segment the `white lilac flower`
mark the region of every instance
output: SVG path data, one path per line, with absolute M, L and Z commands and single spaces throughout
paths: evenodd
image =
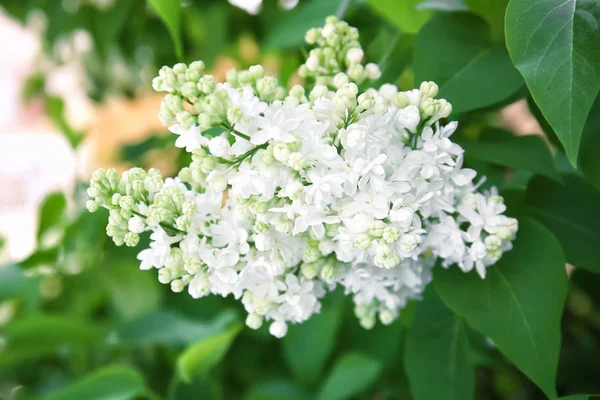
M 101 206 L 111 209 L 107 232 L 117 244 L 136 245 L 142 231 L 152 230 L 150 247 L 140 252 L 141 269 L 157 268 L 160 281 L 179 293 L 186 288 L 194 299 L 214 294 L 238 298 L 248 313 L 247 325 L 255 330 L 268 321 L 270 333 L 277 337 L 285 336 L 289 324 L 301 323 L 320 311 L 320 299 L 339 284 L 354 299 L 356 314 L 363 326 L 370 329 L 377 321 L 390 324 L 410 299 L 419 299 L 432 277 L 432 269 L 438 259 L 442 267 L 476 271 L 481 277 L 511 246 L 518 227 L 517 220 L 504 216 L 505 206 L 496 192 L 478 193 L 474 170 L 462 168 L 464 150 L 450 139 L 458 124 L 442 124 L 452 108 L 444 99 L 436 99 L 438 88 L 433 82 L 424 82 L 419 89 L 405 92 L 390 84 L 360 93 L 357 83 L 378 77 L 378 67 L 362 63 L 365 56 L 359 44 L 356 30 L 330 16 L 324 28 L 308 31 L 307 42 L 316 45 L 303 68 L 304 76 L 317 82 L 308 95 L 302 87 L 295 87 L 288 93 L 258 65 L 243 71 L 230 71 L 224 84 L 203 73 L 203 62 L 162 68 L 152 85 L 158 90 L 167 92 L 160 116 L 179 137 L 176 144 L 192 153 L 192 162 L 174 179 L 163 179 L 157 170 L 132 169 L 119 178 L 115 171 L 98 171 L 91 181 L 88 206 L 92 211 Z M 184 110 L 183 101 L 192 105 Z

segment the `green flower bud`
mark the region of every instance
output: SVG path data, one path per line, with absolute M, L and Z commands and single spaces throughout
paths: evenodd
M 390 244 L 395 242 L 399 240 L 400 236 L 400 231 L 396 228 L 391 226 L 387 226 L 384 230 L 382 237 L 382 238 L 386 243 Z
M 376 220 L 371 226 L 369 230 L 370 235 L 377 238 L 381 237 L 383 234 L 385 229 L 388 227 L 386 223 L 380 220 Z
M 124 243 L 129 247 L 135 247 L 139 242 L 139 234 L 132 232 L 130 232 L 124 235 Z
M 301 264 L 301 271 L 302 275 L 308 279 L 312 279 L 316 277 L 316 276 L 319 272 L 322 263 L 320 261 L 317 261 L 313 262 L 306 262 Z
M 371 236 L 365 233 L 361 233 L 355 236 L 354 245 L 356 248 L 363 249 L 368 249 L 371 245 L 373 240 Z

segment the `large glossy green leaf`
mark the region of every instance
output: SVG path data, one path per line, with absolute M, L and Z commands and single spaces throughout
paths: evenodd
M 491 339 L 502 353 L 506 356 L 550 397 L 556 397 L 555 383 L 561 339 L 560 323 L 567 292 L 567 281 L 564 256 L 559 242 L 542 224 L 525 217 L 521 222 L 513 250 L 505 253 L 497 264 L 489 268 L 485 280 L 474 273 L 464 273 L 457 268 L 439 269 L 435 273 L 434 283 L 439 295 L 446 305 Z
M 324 300 L 320 314 L 315 315 L 303 323 L 290 326 L 286 337 L 282 339 L 282 343 L 285 360 L 291 369 L 295 377 L 303 383 L 315 383 L 322 375 L 324 366 L 333 351 L 341 322 L 344 300 L 340 293 L 334 293 Z
M 318 400 L 342 400 L 355 398 L 375 382 L 380 374 L 382 369 L 381 365 L 378 361 L 358 353 L 346 353 L 337 360 L 319 392 L 316 398 Z
M 535 177 L 529 182 L 525 204 L 527 214 L 542 222 L 559 240 L 565 252 L 567 262 L 579 267 L 595 272 L 600 272 L 600 215 L 598 211 L 600 204 L 600 193 L 579 176 L 565 173 L 562 177 L 563 183 L 559 183 L 540 176 Z
M 434 13 L 429 9 L 425 9 L 418 7 L 422 0 L 405 0 L 401 1 L 393 0 L 368 0 L 373 9 L 396 26 L 400 31 L 408 33 L 417 33 L 432 15 Z
M 178 58 L 182 58 L 183 54 L 183 51 L 181 35 L 181 0 L 148 0 L 156 12 L 167 28 L 175 46 L 175 52 Z
M 178 375 L 184 383 L 191 383 L 196 376 L 206 377 L 210 371 L 221 361 L 226 354 L 234 340 L 241 330 L 242 326 L 239 322 L 224 330 L 202 338 L 189 347 L 178 357 L 177 364 Z
M 471 360 L 468 340 L 466 322 L 443 304 L 437 296 L 432 296 L 419 303 L 412 325 L 408 332 L 405 348 L 405 365 L 410 384 L 412 394 L 415 400 L 468 400 L 474 398 L 474 368 Z
M 415 78 L 417 83 L 433 80 L 441 87 L 439 97 L 446 98 L 453 106 L 454 112 L 463 112 L 490 106 L 505 100 L 517 92 L 523 84 L 522 78 L 511 62 L 506 48 L 502 45 L 493 45 L 490 39 L 489 28 L 481 18 L 472 14 L 462 13 L 441 13 L 433 17 L 418 34 L 415 46 Z
M 222 332 L 235 320 L 236 316 L 234 312 L 226 310 L 210 322 L 204 322 L 191 319 L 170 311 L 159 311 L 144 315 L 122 326 L 118 331 L 120 343 L 131 346 L 135 346 L 153 344 L 176 345 L 188 344 L 203 337 L 209 336 L 216 332 Z
M 582 0 L 511 0 L 506 12 L 506 43 L 514 64 L 523 75 L 535 101 L 559 137 L 572 164 L 576 165 L 579 151 L 581 137 L 586 118 L 600 88 L 600 29 L 598 21 L 599 16 L 590 8 L 597 7 L 597 2 Z
M 132 368 L 122 365 L 115 365 L 102 368 L 93 372 L 70 385 L 42 398 L 45 400 L 125 400 L 137 398 L 146 390 L 144 379 L 139 372 Z
M 105 331 L 101 328 L 84 321 L 61 316 L 49 315 L 33 315 L 22 319 L 18 319 L 2 329 L 0 333 L 6 341 L 6 346 L 3 350 L 0 359 L 0 369 L 6 368 L 19 363 L 49 355 L 58 354 L 61 350 L 97 346 L 104 343 Z
M 560 180 L 552 155 L 548 146 L 539 135 L 515 136 L 507 131 L 497 128 L 489 128 L 483 132 L 478 141 L 461 140 L 457 142 L 465 149 L 465 157 L 468 159 L 475 159 L 516 169 L 523 169 L 532 172 L 545 175 L 556 180 Z
M 600 152 L 600 96 L 598 96 L 595 101 L 585 126 L 581 143 L 579 163 L 582 170 L 588 180 L 600 191 L 600 157 L 597 156 Z

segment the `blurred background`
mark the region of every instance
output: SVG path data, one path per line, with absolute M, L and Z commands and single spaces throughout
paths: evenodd
M 139 271 L 136 249 L 115 247 L 105 234 L 106 214 L 85 211 L 87 181 L 96 168 L 158 167 L 167 177 L 189 163 L 188 154 L 174 147 L 174 137 L 157 120 L 162 95 L 153 92 L 149 84 L 161 66 L 202 59 L 219 81 L 229 68 L 262 64 L 268 73 L 291 85 L 302 82 L 295 71 L 303 61 L 304 34 L 308 28 L 322 25 L 324 17 L 338 13 L 359 30 L 368 60 L 382 64 L 383 76 L 377 84 L 396 83 L 402 91 L 416 87 L 414 57 L 422 26 L 436 13 L 458 12 L 485 20 L 491 29 L 491 40 L 502 44 L 502 20 L 507 1 L 499 0 L 497 9 L 483 13 L 473 2 L 457 0 L 408 1 L 413 14 L 403 26 L 382 17 L 382 9 L 365 0 L 187 0 L 182 3 L 181 20 L 182 55 L 178 57 L 169 32 L 147 0 L 0 0 L 0 399 L 39 398 L 66 399 L 122 398 L 175 399 L 411 399 L 402 360 L 405 327 L 411 323 L 411 305 L 393 325 L 364 331 L 353 316 L 351 300 L 337 293 L 326 300 L 322 313 L 301 326 L 293 326 L 284 340 L 273 339 L 266 331 L 242 328 L 243 310 L 234 300 L 211 297 L 196 301 L 186 294 L 175 294 L 157 281 L 155 271 Z M 571 275 L 571 289 L 563 321 L 563 344 L 558 379 L 561 393 L 600 393 L 600 325 L 598 277 L 577 268 Z M 522 84 L 505 98 L 475 109 L 466 107 L 454 116 L 462 123 L 459 135 L 473 139 L 491 127 L 519 134 L 536 134 L 552 144 L 553 139 Z M 471 332 L 472 357 L 477 366 L 477 392 L 480 399 L 544 399 L 543 394 L 515 368 L 480 333 Z M 465 162 L 490 178 L 485 185 L 497 185 L 508 195 L 527 183 L 532 175 L 469 156 Z M 338 388 L 353 386 L 353 376 L 372 371 L 373 378 L 346 394 Z M 571 168 L 562 153 L 554 155 L 558 171 L 567 171 Z M 343 363 L 354 365 L 354 375 L 343 375 Z

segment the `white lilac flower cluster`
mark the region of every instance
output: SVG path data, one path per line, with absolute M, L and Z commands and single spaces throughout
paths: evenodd
M 488 268 L 510 249 L 517 230 L 517 220 L 502 215 L 506 208 L 496 192 L 478 194 L 474 170 L 462 168 L 463 149 L 449 139 L 458 124 L 442 125 L 440 120 L 449 116 L 452 107 L 444 99 L 436 99 L 438 86 L 426 81 L 419 89 L 403 92 L 388 84 L 360 92 L 356 82 L 379 76 L 377 66 L 363 67 L 357 31 L 331 16 L 324 27 L 310 32 L 308 42 L 317 44 L 306 63 L 315 55 L 318 66 L 326 66 L 310 91 L 296 85 L 287 92 L 258 65 L 243 71 L 229 71 L 226 83 L 217 83 L 212 76 L 204 74 L 202 62 L 163 68 L 153 83 L 156 90 L 167 92 L 160 117 L 178 137 L 176 145 L 192 153 L 191 165 L 181 170 L 177 178 L 163 179 L 159 171 L 134 168 L 119 176 L 115 170 L 95 172 L 88 191 L 90 212 L 104 206 L 110 210 L 107 232 L 118 245 L 136 246 L 140 233 L 151 230 L 150 247 L 138 253 L 142 269 L 158 268 L 158 279 L 178 293 L 186 289 L 196 299 L 213 293 L 240 299 L 248 313 L 247 326 L 258 329 L 265 320 L 270 321 L 270 332 L 277 337 L 285 336 L 288 323 L 301 323 L 320 311 L 320 298 L 340 285 L 354 298 L 356 314 L 363 326 L 370 329 L 378 319 L 385 324 L 391 323 L 410 299 L 418 299 L 431 278 L 436 259 L 444 267 L 457 267 L 466 272 L 475 269 L 483 279 Z M 352 77 L 342 70 L 358 66 L 377 71 Z M 318 74 L 321 68 L 305 67 Z

